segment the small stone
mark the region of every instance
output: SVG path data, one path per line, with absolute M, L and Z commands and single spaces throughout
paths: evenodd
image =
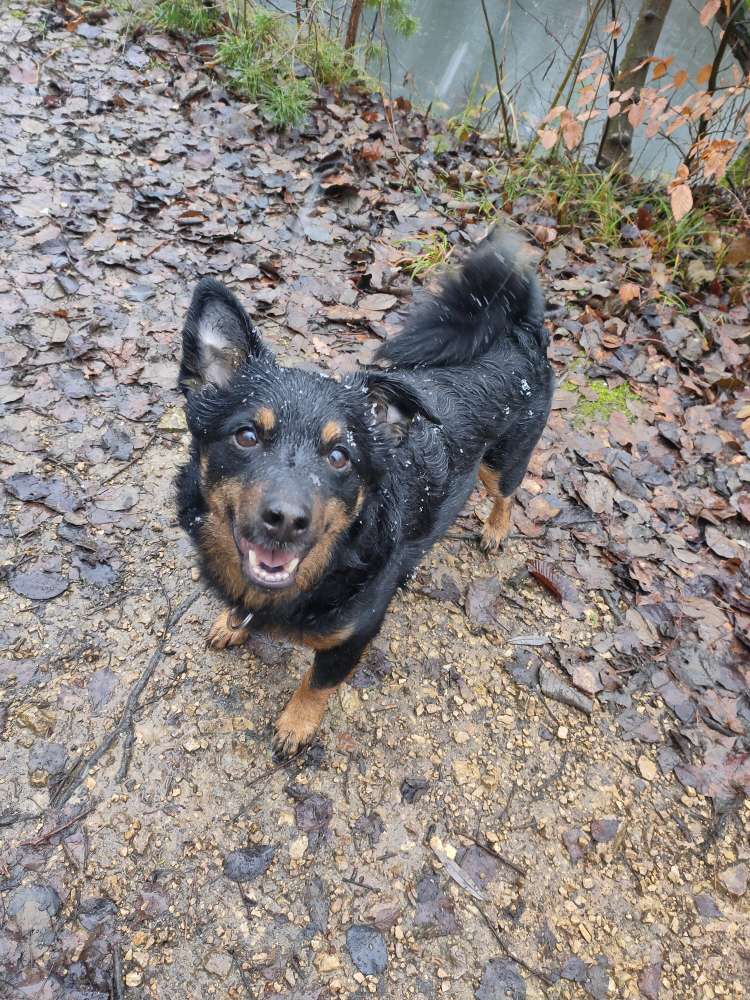
M 300 860 L 304 855 L 308 846 L 308 836 L 304 834 L 290 841 L 289 850 L 290 858 L 294 860 Z
M 569 728 L 564 725 L 560 725 L 557 730 L 557 735 L 558 739 L 563 740 L 567 740 L 569 735 Z
M 225 981 L 231 970 L 232 965 L 230 956 L 224 953 L 218 952 L 213 952 L 208 956 L 204 962 L 204 968 L 210 973 Z
M 637 764 L 639 772 L 645 781 L 653 781 L 657 775 L 657 765 L 645 755 L 641 755 L 638 760 Z
M 192 567 L 191 572 L 191 579 L 195 582 L 199 581 L 201 576 L 199 567 Z
M 188 753 L 192 753 L 200 749 L 200 742 L 193 737 L 190 737 L 183 742 L 183 747 Z
M 181 407 L 171 407 L 164 412 L 158 423 L 158 429 L 171 433 L 181 433 L 187 430 L 187 424 L 185 414 Z
M 140 971 L 134 970 L 125 975 L 124 979 L 125 985 L 132 988 L 139 986 L 142 982 L 143 977 Z
M 612 818 L 602 818 L 604 819 L 592 820 L 591 825 L 591 835 L 593 840 L 598 843 L 608 843 L 614 840 L 619 828 L 619 820 Z
M 727 869 L 719 875 L 719 880 L 730 894 L 736 896 L 743 896 L 747 890 L 749 873 L 748 865 L 744 863 L 739 863 Z
M 341 963 L 339 957 L 335 954 L 324 952 L 319 952 L 314 959 L 314 965 L 319 973 L 325 973 L 333 971 L 341 967 Z
M 233 851 L 225 857 L 223 864 L 224 874 L 231 880 L 239 883 L 253 880 L 265 873 L 272 863 L 276 849 L 273 845 L 256 845 L 250 848 Z
M 354 964 L 364 975 L 378 975 L 384 971 L 387 965 L 387 949 L 381 932 L 374 927 L 363 924 L 355 924 L 347 930 L 346 940 L 347 948 Z
M 454 735 L 454 739 L 456 743 L 460 745 L 464 744 L 468 742 L 470 738 L 469 734 L 464 731 L 457 731 Z
M 342 685 L 339 689 L 339 698 L 342 710 L 346 716 L 351 716 L 358 715 L 360 707 L 360 697 L 357 691 L 349 685 Z

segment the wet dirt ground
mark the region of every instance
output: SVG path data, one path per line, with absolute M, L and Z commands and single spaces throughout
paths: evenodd
M 588 647 L 621 624 L 623 614 L 594 587 L 582 587 L 573 615 L 526 572 L 529 562 L 546 558 L 567 529 L 514 535 L 500 556 L 484 556 L 473 538 L 489 505 L 479 489 L 457 525 L 395 601 L 365 663 L 333 699 L 316 745 L 284 767 L 271 759 L 270 725 L 308 664 L 308 652 L 257 636 L 244 648 L 219 652 L 206 648 L 206 633 L 220 606 L 199 578 L 192 549 L 176 524 L 171 481 L 188 445 L 175 383 L 179 329 L 192 283 L 209 266 L 264 311 L 263 327 L 285 361 L 354 362 L 388 329 L 389 291 L 357 292 L 336 217 L 299 211 L 337 108 L 320 111 L 317 137 L 278 144 L 238 105 L 205 84 L 190 53 L 168 38 L 125 42 L 117 24 L 80 24 L 72 30 L 37 8 L 17 5 L 2 14 L 3 90 L 10 113 L 2 188 L 4 217 L 17 225 L 1 239 L 7 277 L 0 277 L 4 360 L 2 456 L 3 501 L 0 686 L 0 996 L 48 999 L 237 997 L 543 998 L 745 998 L 750 980 L 748 897 L 750 810 L 745 798 L 720 825 L 710 801 L 673 773 L 684 738 L 651 685 L 603 688 L 559 671 L 559 651 Z M 557 412 L 524 485 L 523 503 L 541 495 L 564 411 Z M 311 294 L 317 310 L 360 309 L 354 329 L 309 323 Z M 364 219 L 350 252 L 371 243 Z M 618 654 L 602 646 L 598 675 Z M 279 276 L 292 295 L 277 310 Z

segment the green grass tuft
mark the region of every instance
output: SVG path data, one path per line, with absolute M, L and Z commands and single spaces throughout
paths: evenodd
M 154 26 L 162 30 L 187 32 L 202 37 L 215 34 L 221 22 L 222 12 L 219 6 L 213 3 L 204 3 L 199 0 L 158 0 L 151 12 L 149 19 Z

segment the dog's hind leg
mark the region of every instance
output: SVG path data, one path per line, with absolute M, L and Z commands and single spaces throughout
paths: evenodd
M 248 640 L 250 633 L 247 628 L 242 627 L 242 619 L 245 613 L 240 609 L 226 609 L 219 614 L 210 628 L 207 640 L 208 645 L 216 649 L 222 649 L 242 645 Z
M 513 495 L 525 476 L 530 459 L 546 423 L 546 411 L 540 411 L 536 420 L 514 428 L 512 434 L 507 434 L 488 448 L 483 457 L 479 472 L 480 478 L 493 502 L 493 507 L 483 528 L 480 545 L 483 550 L 489 552 L 497 551 L 502 545 L 510 530 Z
M 480 465 L 479 476 L 493 503 L 492 509 L 483 527 L 480 542 L 481 548 L 487 552 L 497 551 L 502 545 L 510 530 L 511 518 L 512 496 L 503 495 L 499 472 L 488 463 L 484 462 Z

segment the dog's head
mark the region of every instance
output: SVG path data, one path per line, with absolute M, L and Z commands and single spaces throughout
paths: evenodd
M 373 496 L 386 469 L 390 449 L 397 447 L 409 422 L 419 415 L 435 422 L 436 416 L 396 374 L 364 371 L 343 382 L 315 373 L 279 366 L 237 299 L 220 284 L 207 278 L 197 285 L 183 333 L 183 351 L 179 382 L 187 400 L 188 425 L 193 436 L 201 489 L 207 512 L 200 533 L 200 544 L 208 569 L 230 597 L 252 607 L 310 590 L 331 564 L 337 547 Z

